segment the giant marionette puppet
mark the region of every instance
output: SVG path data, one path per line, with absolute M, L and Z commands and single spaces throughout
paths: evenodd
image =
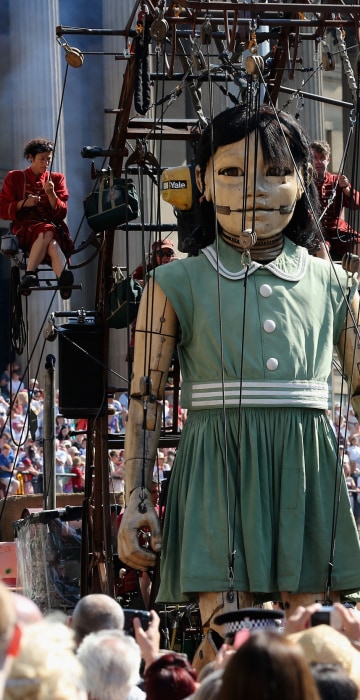
M 204 131 L 199 141 L 196 169 L 204 226 L 215 233 L 215 242 L 193 256 L 156 269 L 143 294 L 136 326 L 135 355 L 126 443 L 126 508 L 119 533 L 119 557 L 134 569 L 146 569 L 155 565 L 156 554 L 161 550 L 161 580 L 157 601 L 180 603 L 198 595 L 202 621 L 207 628 L 216 628 L 213 618 L 221 612 L 252 605 L 255 599 L 282 600 L 288 610 L 330 597 L 332 601 L 360 588 L 360 546 L 337 454 L 336 439 L 328 421 L 333 344 L 338 347 L 350 385 L 350 393 L 357 415 L 360 407 L 360 380 L 357 361 L 353 356 L 357 338 L 358 301 L 357 280 L 340 267 L 308 254 L 315 238 L 316 197 L 311 180 L 311 156 L 308 142 L 298 122 L 288 115 L 263 106 L 252 114 L 242 105 L 220 113 Z M 151 501 L 150 488 L 161 423 L 161 401 L 175 344 L 178 350 L 182 375 L 181 402 L 188 412 L 171 477 L 163 535 Z M 145 527 L 151 529 L 150 549 L 139 546 L 138 531 Z

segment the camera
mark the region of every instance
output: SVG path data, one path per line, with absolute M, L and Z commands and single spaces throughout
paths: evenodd
M 329 625 L 338 630 L 342 630 L 343 625 L 339 611 L 332 606 L 322 606 L 321 609 L 312 614 L 311 619 L 311 626 L 317 626 L 315 625 L 325 624 Z
M 124 631 L 129 634 L 134 635 L 133 619 L 136 617 L 140 619 L 141 625 L 144 630 L 147 630 L 148 628 L 151 617 L 151 613 L 147 611 L 134 609 L 127 609 L 123 609 L 124 615 Z

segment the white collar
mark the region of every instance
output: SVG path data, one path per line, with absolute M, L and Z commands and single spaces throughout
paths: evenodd
M 262 268 L 268 270 L 281 279 L 289 281 L 300 281 L 305 275 L 309 259 L 309 255 L 307 249 L 296 245 L 284 236 L 284 246 L 282 251 L 276 259 L 271 262 L 264 265 L 256 261 L 252 261 L 248 268 L 247 273 L 249 275 Z M 244 278 L 246 274 L 246 267 L 240 269 L 235 271 L 229 270 L 218 256 L 216 246 L 213 244 L 200 251 L 208 260 L 211 265 L 221 276 L 231 280 L 239 280 Z

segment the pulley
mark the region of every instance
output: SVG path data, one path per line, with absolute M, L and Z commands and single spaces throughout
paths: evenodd
M 246 57 L 245 63 L 245 70 L 247 74 L 259 76 L 264 70 L 264 61 L 262 56 L 255 54 L 251 54 Z
M 150 27 L 150 35 L 153 40 L 157 42 L 163 42 L 166 37 L 169 26 L 165 18 L 161 18 L 155 19 L 152 23 Z
M 82 66 L 84 61 L 84 56 L 82 52 L 78 49 L 76 47 L 72 47 L 68 44 L 64 38 L 56 38 L 59 44 L 65 51 L 65 58 L 67 63 L 72 67 L 77 68 Z
M 358 273 L 360 269 L 360 259 L 358 255 L 352 253 L 346 252 L 342 259 L 342 265 L 343 269 L 352 274 Z
M 334 57 L 331 53 L 326 41 L 322 41 L 322 66 L 324 71 L 331 71 L 335 70 L 335 61 Z

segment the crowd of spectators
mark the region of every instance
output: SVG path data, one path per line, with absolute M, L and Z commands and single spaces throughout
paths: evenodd
M 252 608 L 247 611 L 246 623 L 242 624 L 239 618 L 232 635 L 223 642 L 213 661 L 198 669 L 193 667 L 191 658 L 167 646 L 162 648 L 164 620 L 152 609 L 147 627 L 137 615 L 130 626 L 125 625 L 126 612 L 116 600 L 104 594 L 89 594 L 82 597 L 69 615 L 52 612 L 44 615 L 34 603 L 20 594 L 10 591 L 0 582 L 0 700 L 17 700 L 21 698 L 63 700 L 192 700 L 309 700 L 357 700 L 360 696 L 360 613 L 339 603 L 334 605 L 342 630 L 325 624 L 312 626 L 313 615 L 321 609 L 320 603 L 298 608 L 287 620 L 279 618 L 270 626 L 258 627 L 258 620 L 252 619 Z
M 358 526 L 360 526 L 360 425 L 351 406 L 343 406 L 337 402 L 334 407 L 333 416 L 331 422 L 338 444 L 339 453 L 348 489 L 350 503 Z
M 43 483 L 44 397 L 44 389 L 36 378 L 31 378 L 27 383 L 22 375 L 21 368 L 14 362 L 6 367 L 0 376 L 0 498 L 11 495 L 43 493 Z M 87 461 L 87 420 L 68 418 L 58 412 L 58 392 L 57 391 L 55 411 L 55 453 L 56 487 L 57 493 L 83 493 L 85 485 L 85 469 Z M 108 399 L 108 433 L 112 435 L 124 436 L 126 431 L 128 408 L 128 393 L 124 391 Z M 119 503 L 118 494 L 125 494 L 125 450 L 110 448 L 108 452 L 109 485 L 110 493 L 116 496 L 116 502 Z M 175 455 L 175 450 L 164 448 L 159 450 L 154 471 L 154 477 L 161 484 L 171 469 Z M 170 378 L 164 405 L 164 427 L 169 429 L 172 424 L 173 389 Z M 178 413 L 178 428 L 180 432 L 187 414 L 180 407 Z

